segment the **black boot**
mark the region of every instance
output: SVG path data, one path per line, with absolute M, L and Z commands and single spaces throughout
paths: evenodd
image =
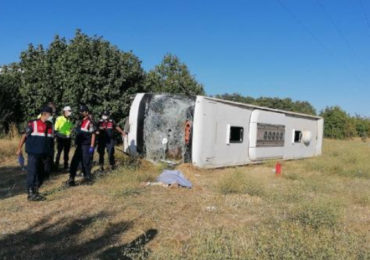
M 64 170 L 67 171 L 69 169 L 68 164 L 69 163 L 64 163 Z
M 93 179 L 91 175 L 87 175 L 89 176 L 84 176 L 84 177 L 81 183 L 84 184 L 85 184 L 89 185 L 93 183 Z
M 46 200 L 44 199 L 46 198 L 39 193 L 39 188 L 37 187 L 35 188 L 34 189 L 34 194 L 35 194 L 38 201 Z
M 70 177 L 67 182 L 67 184 L 70 188 L 71 187 L 76 185 L 75 182 L 74 178 L 72 178 Z
M 45 198 L 38 193 L 38 189 L 36 188 L 29 188 L 28 190 L 28 194 L 27 199 L 30 201 L 41 201 L 45 199 Z
M 58 172 L 59 170 L 59 162 L 55 162 L 53 165 L 53 171 Z
M 101 173 L 104 172 L 104 166 L 102 165 L 100 165 L 99 170 Z

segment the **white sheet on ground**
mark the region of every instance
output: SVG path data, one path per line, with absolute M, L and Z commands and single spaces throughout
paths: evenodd
M 171 185 L 176 183 L 181 186 L 183 187 L 190 188 L 192 187 L 192 183 L 188 180 L 185 177 L 180 171 L 176 170 L 165 170 L 157 177 L 157 181 L 160 182 Z

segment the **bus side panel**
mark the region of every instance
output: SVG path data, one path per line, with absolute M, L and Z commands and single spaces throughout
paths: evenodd
M 279 158 L 283 158 L 284 154 L 284 144 L 283 139 L 287 138 L 285 129 L 285 115 L 281 113 L 259 110 L 254 110 L 251 115 L 250 124 L 250 136 L 249 156 L 251 160 L 256 161 L 267 159 Z

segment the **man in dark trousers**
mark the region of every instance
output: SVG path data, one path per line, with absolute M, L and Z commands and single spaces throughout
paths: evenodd
M 81 122 L 75 127 L 76 135 L 75 144 L 77 146 L 72 159 L 70 167 L 70 175 L 69 179 L 67 183 L 70 187 L 75 185 L 75 178 L 77 169 L 79 164 L 81 163 L 83 175 L 85 181 L 91 181 L 92 176 L 91 175 L 92 160 L 94 151 L 95 139 L 95 133 L 96 129 L 94 124 L 90 116 L 87 106 L 83 105 L 80 108 L 80 114 L 82 118 Z
M 110 166 L 112 170 L 115 168 L 114 147 L 115 143 L 114 138 L 114 130 L 118 131 L 122 136 L 125 136 L 125 132 L 117 125 L 114 120 L 110 118 L 110 115 L 108 111 L 104 111 L 101 118 L 98 123 L 98 147 L 99 159 L 100 171 L 104 171 L 104 158 L 105 150 L 107 150 L 109 161 Z
M 45 172 L 49 169 L 44 169 L 49 165 L 45 162 L 53 155 L 52 146 L 54 135 L 52 123 L 49 120 L 53 112 L 51 108 L 47 106 L 42 109 L 40 118 L 38 119 L 29 121 L 25 131 L 19 143 L 17 151 L 18 156 L 22 154 L 22 148 L 24 143 L 26 143 L 26 151 L 28 155 L 27 176 L 27 184 L 28 200 L 35 201 L 43 200 L 45 198 L 39 194 L 38 189 L 42 184 L 45 177 Z
M 47 179 L 50 177 L 50 174 L 54 168 L 54 161 L 53 163 L 54 155 L 54 139 L 50 144 L 52 151 L 52 152 L 48 157 L 48 158 L 44 160 L 44 178 Z M 51 108 L 52 110 L 52 112 L 50 116 L 47 121 L 48 121 L 54 126 L 55 119 L 54 118 L 56 110 L 55 104 L 52 102 L 48 102 L 46 106 Z M 37 118 L 38 119 L 40 119 L 41 115 L 40 113 Z
M 63 150 L 64 153 L 64 170 L 68 170 L 69 153 L 71 145 L 71 132 L 73 127 L 73 123 L 71 122 L 70 117 L 72 115 L 71 108 L 70 106 L 65 106 L 63 109 L 63 114 L 56 119 L 54 130 L 55 130 L 55 134 L 57 139 L 57 153 L 55 161 L 55 166 L 57 170 L 59 167 L 60 157 Z

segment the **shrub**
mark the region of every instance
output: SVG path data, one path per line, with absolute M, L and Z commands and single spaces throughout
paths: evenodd
M 353 137 L 357 135 L 355 122 L 353 118 L 352 118 L 343 110 L 338 106 L 333 107 L 328 107 L 323 111 L 319 114 L 324 118 L 324 133 L 325 137 L 340 139 L 343 139 Z

